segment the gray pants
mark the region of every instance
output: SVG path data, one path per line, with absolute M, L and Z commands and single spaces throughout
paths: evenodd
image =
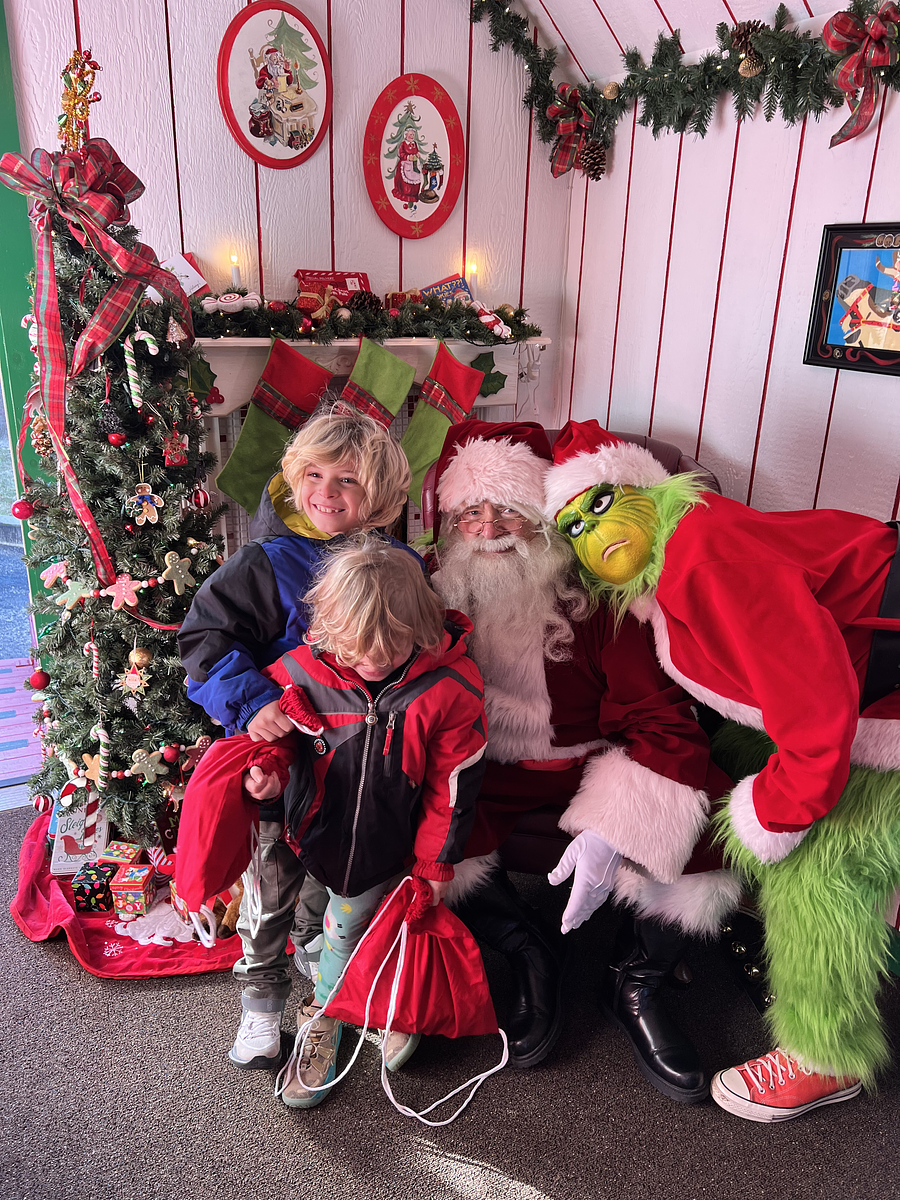
M 247 896 L 242 900 L 237 929 L 242 941 L 243 955 L 233 968 L 234 976 L 243 983 L 242 1005 L 246 1009 L 271 1012 L 281 1011 L 291 990 L 291 966 L 286 950 L 288 938 L 295 926 L 295 912 L 300 925 L 298 935 L 303 943 L 321 931 L 323 914 L 328 901 L 327 890 L 305 870 L 294 852 L 282 838 L 282 823 L 261 821 L 259 830 L 261 861 L 259 884 L 262 914 L 256 936 L 252 938 L 247 912 Z

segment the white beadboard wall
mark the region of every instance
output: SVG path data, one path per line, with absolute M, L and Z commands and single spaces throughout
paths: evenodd
M 54 146 L 58 93 L 52 81 L 78 40 L 103 64 L 90 131 L 109 140 L 147 185 L 134 220 L 160 257 L 190 249 L 215 288 L 228 287 L 231 248 L 239 255 L 246 284 L 273 298 L 292 295 L 294 270 L 301 266 L 366 270 L 376 292 L 430 282 L 478 261 L 481 299 L 525 304 L 553 344 L 544 356 L 537 419 L 554 428 L 571 416 L 673 440 L 718 473 L 726 493 L 764 509 L 840 506 L 887 519 L 898 514 L 900 387 L 896 378 L 803 366 L 802 357 L 823 224 L 900 219 L 900 156 L 890 151 L 900 122 L 900 102 L 892 93 L 880 101 L 868 133 L 832 151 L 827 141 L 845 118 L 846 110 L 792 128 L 758 119 L 738 127 L 724 104 L 705 139 L 665 134 L 657 140 L 630 115 L 620 125 L 607 177 L 590 184 L 574 173 L 554 182 L 521 100 L 527 77 L 509 50 L 491 53 L 487 22 L 470 27 L 467 0 L 299 0 L 331 52 L 335 103 L 330 135 L 313 158 L 290 172 L 256 167 L 228 134 L 216 100 L 215 65 L 219 42 L 242 0 L 5 0 L 23 151 Z M 361 133 L 374 100 L 390 78 L 411 70 L 430 74 L 449 90 L 467 133 L 467 173 L 458 204 L 440 232 L 420 242 L 398 239 L 377 219 L 366 196 L 360 161 Z M 677 30 L 688 55 L 711 47 L 716 23 L 774 16 L 754 0 L 524 0 L 541 42 L 559 49 L 559 79 L 604 81 L 622 75 L 621 51 L 634 44 L 649 58 L 658 32 Z M 834 4 L 811 0 L 791 10 L 798 20 L 832 15 Z
M 300 0 L 296 5 L 313 24 L 329 50 L 334 80 L 334 108 L 329 135 L 312 158 L 290 171 L 257 166 L 232 139 L 217 104 L 216 64 L 219 45 L 230 20 L 245 6 L 240 0 L 5 0 L 22 150 L 27 157 L 36 146 L 55 150 L 60 70 L 77 44 L 90 49 L 102 68 L 95 85 L 104 99 L 92 108 L 90 134 L 106 138 L 145 183 L 145 194 L 132 206 L 133 221 L 161 259 L 185 250 L 193 253 L 214 290 L 230 288 L 231 252 L 237 253 L 245 285 L 275 299 L 293 296 L 297 268 L 365 270 L 376 293 L 428 284 L 478 262 L 479 296 L 486 304 L 523 303 L 553 344 L 544 352 L 536 418 L 549 427 L 559 424 L 555 392 L 562 279 L 567 246 L 568 186 L 549 179 L 546 148 L 531 139 L 529 115 L 520 102 L 527 81 L 521 63 L 508 53 L 492 54 L 487 25 L 470 26 L 466 0 Z M 372 104 L 388 81 L 411 70 L 432 76 L 448 90 L 466 130 L 467 168 L 459 203 L 440 230 L 422 241 L 405 240 L 390 232 L 375 215 L 363 183 L 361 139 Z

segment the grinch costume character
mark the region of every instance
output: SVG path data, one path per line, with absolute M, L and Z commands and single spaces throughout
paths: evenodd
M 778 1049 L 713 1077 L 712 1095 L 719 1105 L 738 1116 L 757 1121 L 783 1120 L 855 1096 L 889 1059 L 876 1003 L 878 984 L 886 969 L 889 931 L 882 914 L 900 879 L 900 620 L 890 577 L 898 545 L 895 529 L 868 517 L 839 511 L 762 513 L 703 489 L 692 475 L 669 476 L 648 451 L 620 441 L 590 421 L 568 424 L 557 441 L 547 481 L 547 508 L 578 554 L 585 580 L 595 594 L 652 625 L 660 664 L 689 693 L 728 719 L 718 738 L 722 764 L 738 782 L 718 820 L 728 857 L 755 884 L 766 931 L 766 949 L 774 1001 L 766 1014 Z

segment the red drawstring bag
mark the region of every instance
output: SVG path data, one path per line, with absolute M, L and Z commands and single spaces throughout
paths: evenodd
M 425 881 L 409 876 L 384 900 L 349 963 L 338 991 L 325 1008 L 325 1014 L 355 1025 L 454 1038 L 499 1033 L 498 1025 L 477 943 L 463 922 L 442 904 L 431 905 L 431 889 Z M 404 957 L 396 989 L 393 1015 L 389 1014 L 401 948 L 401 935 L 404 922 L 407 926 Z

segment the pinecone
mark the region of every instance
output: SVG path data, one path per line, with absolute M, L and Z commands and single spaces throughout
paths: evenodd
M 757 57 L 751 40 L 752 35 L 765 28 L 764 22 L 757 20 L 739 22 L 731 31 L 732 48 L 745 57 Z
M 585 140 L 582 144 L 579 154 L 577 164 L 587 177 L 593 181 L 597 181 L 605 174 L 607 158 L 605 148 L 598 140 Z
M 351 295 L 346 306 L 352 311 L 366 311 L 377 312 L 384 308 L 380 299 L 374 292 L 363 290 L 358 290 Z
M 745 78 L 753 78 L 762 72 L 764 68 L 764 62 L 756 53 L 752 52 L 743 57 L 738 67 L 738 71 L 741 76 Z

